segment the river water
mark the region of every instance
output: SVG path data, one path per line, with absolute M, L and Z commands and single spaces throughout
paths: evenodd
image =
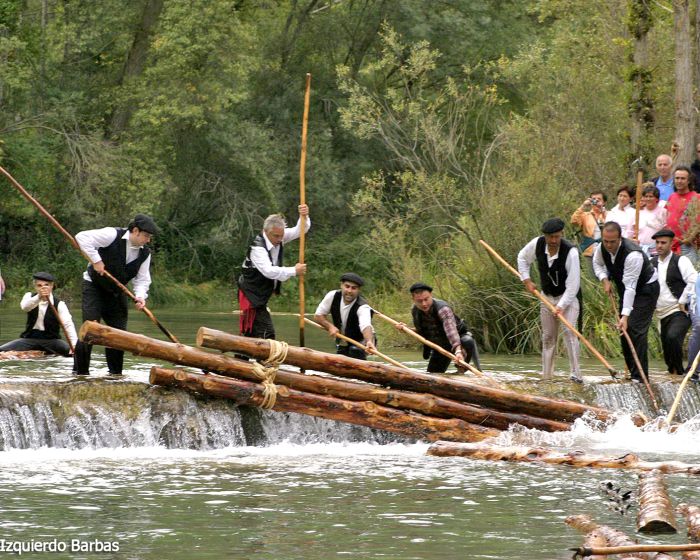
M 428 445 L 364 429 L 296 415 L 238 409 L 230 404 L 145 385 L 151 363 L 127 355 L 125 380 L 108 380 L 101 349 L 95 348 L 93 379 L 72 380 L 69 360 L 60 358 L 0 363 L 0 547 L 56 547 L 63 552 L 23 552 L 25 558 L 223 559 L 232 558 L 323 560 L 333 558 L 432 559 L 570 559 L 568 548 L 581 545 L 583 537 L 563 523 L 567 515 L 581 513 L 635 535 L 635 507 L 620 515 L 600 487 L 609 481 L 624 490 L 636 489 L 636 475 L 629 471 L 579 469 L 425 456 Z M 680 413 L 688 422 L 676 433 L 634 427 L 625 415 L 605 432 L 580 421 L 571 432 L 552 434 L 518 429 L 502 434 L 500 443 L 537 444 L 616 455 L 632 451 L 646 459 L 700 462 L 700 428 L 697 387 L 692 387 Z M 485 356 L 482 367 L 503 381 L 618 408 L 643 403 L 637 387 L 605 384 L 596 363 L 585 361 L 586 387 L 573 389 L 562 368 L 561 377 L 546 386 L 537 382 L 538 357 Z M 157 317 L 185 343 L 192 343 L 199 325 L 234 331 L 236 316 L 219 311 L 163 311 Z M 666 478 L 672 500 L 700 505 L 699 479 L 675 474 Z M 3 301 L 1 341 L 21 331 L 22 315 L 9 310 Z M 323 350 L 333 350 L 329 338 L 307 326 L 306 345 Z M 280 338 L 296 339 L 296 320 L 277 316 Z M 132 312 L 130 330 L 160 337 L 156 328 Z M 673 398 L 675 383 L 662 378 L 654 385 L 666 407 Z M 392 353 L 417 368 L 425 367 L 417 350 Z M 643 542 L 684 543 L 683 523 L 680 535 L 642 538 Z

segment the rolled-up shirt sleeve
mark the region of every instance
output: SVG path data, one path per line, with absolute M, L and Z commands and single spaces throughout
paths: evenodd
M 365 304 L 360 306 L 357 311 L 358 318 L 360 331 L 364 332 L 367 327 L 371 328 L 373 331 L 371 320 L 371 310 L 369 305 Z
M 453 352 L 460 348 L 461 348 L 461 339 L 458 331 L 455 317 L 453 312 L 449 307 L 445 306 L 439 310 L 438 314 L 442 321 L 443 327 L 448 340 L 452 348 Z
M 30 311 L 38 306 L 40 302 L 40 297 L 38 293 L 32 296 L 31 292 L 24 293 L 24 295 L 20 303 L 20 308 L 21 306 L 22 311 L 26 312 Z
M 622 281 L 625 289 L 624 290 L 621 315 L 629 316 L 633 309 L 633 305 L 636 294 L 636 287 L 644 262 L 642 253 L 637 251 L 629 253 L 625 260 L 624 265 Z
M 291 228 L 285 228 L 282 242 L 285 243 L 296 239 L 300 237 L 301 231 L 301 218 L 300 216 L 295 226 Z M 306 216 L 305 225 L 305 233 L 309 231 L 311 224 L 310 216 Z
M 252 247 L 250 253 L 250 259 L 256 268 L 262 275 L 271 280 L 284 281 L 297 275 L 295 267 L 283 267 L 273 265 L 267 252 L 264 247 Z
M 329 291 L 324 297 L 319 304 L 314 315 L 324 317 L 329 314 L 330 315 L 332 302 L 336 291 Z

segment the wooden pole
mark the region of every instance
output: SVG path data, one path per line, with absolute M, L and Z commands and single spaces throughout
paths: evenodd
M 617 380 L 618 373 L 588 340 L 567 320 L 561 315 L 556 313 L 556 309 L 538 290 L 534 290 L 534 294 L 569 330 L 575 334 L 588 349 L 606 368 L 613 379 Z M 521 275 L 491 247 L 484 240 L 478 240 L 481 244 L 494 258 L 519 279 Z
M 400 330 L 427 346 L 447 357 L 456 363 L 468 369 L 477 376 L 487 378 L 482 372 L 464 360 L 457 359 L 456 355 L 446 350 L 440 346 L 430 341 L 406 326 L 402 326 L 399 322 L 373 308 L 372 309 L 373 313 L 396 327 L 400 326 Z M 490 380 L 496 385 L 499 385 L 494 380 Z
M 378 362 L 359 360 L 344 356 L 325 353 L 310 349 L 290 346 L 285 360 L 287 364 L 330 373 L 339 377 L 352 378 L 405 390 L 427 393 L 502 411 L 513 412 L 560 421 L 571 422 L 588 411 L 603 422 L 613 417 L 607 410 L 571 401 L 535 396 L 477 384 L 461 379 L 410 371 Z M 199 346 L 216 349 L 225 352 L 236 352 L 258 359 L 266 359 L 270 352 L 270 343 L 266 340 L 239 336 L 201 326 L 197 334 L 196 341 Z M 642 425 L 646 422 L 641 416 L 635 416 L 634 420 L 637 425 Z
M 657 470 L 639 474 L 639 509 L 637 519 L 637 531 L 645 533 L 678 533 L 673 507 L 664 482 L 663 474 Z
M 48 298 L 48 302 L 52 310 L 58 321 L 60 326 L 63 331 L 70 349 L 70 353 L 74 353 L 74 347 L 64 323 L 61 318 L 57 310 L 52 301 Z
M 635 206 L 635 216 L 634 239 L 635 242 L 638 243 L 639 235 L 639 222 L 641 201 L 642 195 L 643 173 L 641 166 L 637 169 L 636 176 Z
M 458 441 L 476 441 L 499 435 L 498 431 L 467 423 L 461 420 L 435 418 L 411 412 L 380 406 L 372 402 L 356 402 L 343 399 L 295 390 L 285 386 L 278 386 L 273 410 L 299 413 L 368 427 L 397 433 L 408 437 L 434 441 L 440 439 L 446 439 Z M 185 388 L 195 392 L 231 399 L 242 405 L 262 406 L 264 399 L 262 384 L 210 375 L 152 367 L 150 377 L 150 383 Z
M 334 335 L 335 336 L 335 337 L 345 341 L 368 353 L 372 354 L 395 366 L 412 371 L 410 368 L 375 349 L 369 348 L 357 341 L 339 332 Z M 314 326 L 322 330 L 326 330 L 322 325 L 308 318 L 304 318 L 305 322 Z
M 598 552 L 608 546 L 630 546 L 636 544 L 629 536 L 622 532 L 606 525 L 598 525 L 590 516 L 581 514 L 568 516 L 565 520 L 566 524 L 576 529 L 589 535 L 594 532 L 605 540 L 605 546 L 599 546 L 597 547 L 587 546 L 570 549 L 575 551 L 586 550 L 585 558 L 593 558 L 600 560 L 607 558 L 607 554 Z M 650 557 L 646 555 L 629 555 L 624 557 L 627 560 L 645 560 Z
M 61 226 L 59 222 L 33 197 L 24 188 L 11 174 L 2 167 L 0 167 L 0 171 L 19 192 L 25 198 L 38 209 L 40 213 L 46 217 L 49 221 L 69 242 L 73 247 L 79 251 L 88 262 L 92 264 L 90 257 L 84 252 L 71 234 Z M 178 343 L 177 339 L 153 314 L 145 305 L 141 310 L 145 313 L 154 324 L 173 342 Z M 106 270 L 102 274 L 109 279 L 124 293 L 135 302 L 137 297 L 124 285 Z
M 700 551 L 700 544 L 665 545 L 657 544 L 646 545 L 638 544 L 631 544 L 627 545 L 602 547 L 579 547 L 569 549 L 577 554 L 573 558 L 596 556 L 619 555 L 625 554 L 624 558 L 627 560 L 638 558 L 645 560 L 652 557 L 656 560 L 661 560 L 662 556 L 658 554 L 651 556 L 629 556 L 629 554 L 640 553 L 658 553 L 675 552 Z M 673 558 L 666 555 L 662 558 Z M 684 554 L 683 559 L 688 558 Z
M 692 376 L 695 374 L 700 363 L 700 352 L 698 352 L 693 362 L 691 367 L 679 386 L 676 396 L 666 419 L 666 423 L 670 425 L 675 415 L 683 394 L 684 390 Z
M 310 97 L 311 74 L 307 72 L 304 102 L 301 145 L 300 170 L 300 205 L 306 205 L 305 186 L 305 175 L 307 148 L 307 134 Z M 305 288 L 304 275 L 300 275 L 299 280 L 299 343 L 300 347 L 305 347 L 305 342 L 304 320 L 305 314 Z M 305 242 L 306 216 L 300 216 L 300 222 L 301 228 L 300 235 L 299 258 L 299 263 L 305 264 Z
M 647 375 L 642 366 L 636 350 L 626 329 L 620 327 L 620 329 L 627 343 L 637 368 L 649 395 L 655 410 L 658 414 L 660 411 L 659 406 L 649 383 Z M 616 314 L 616 318 L 619 318 L 617 307 L 613 294 L 608 292 L 609 299 Z
M 283 369 L 278 369 L 274 382 L 295 390 L 346 399 L 352 401 L 371 402 L 384 406 L 407 410 L 441 418 L 456 419 L 498 430 L 506 430 L 512 423 L 544 431 L 565 431 L 570 429 L 570 423 L 551 420 L 521 414 L 498 411 L 431 395 L 385 388 L 373 384 L 347 381 L 328 376 L 304 374 Z M 217 373 L 228 378 L 232 377 L 246 381 L 259 381 L 252 363 L 217 353 L 212 353 L 183 345 L 179 345 L 116 329 L 93 322 L 85 322 L 81 328 L 80 335 L 86 341 L 130 352 L 139 355 L 168 361 Z
M 657 469 L 664 473 L 682 473 L 696 475 L 700 475 L 700 464 L 689 464 L 676 461 L 660 462 L 650 462 L 641 460 L 638 456 L 629 453 L 621 457 L 587 456 L 578 451 L 562 452 L 547 448 L 516 446 L 503 447 L 491 445 L 483 445 L 441 442 L 437 442 L 428 449 L 427 455 L 444 456 L 456 456 L 482 460 L 527 462 L 590 468 L 605 468 L 628 469 L 647 471 Z

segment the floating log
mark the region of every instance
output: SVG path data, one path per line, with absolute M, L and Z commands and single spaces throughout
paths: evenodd
M 0 352 L 0 361 L 6 361 L 27 359 L 31 359 L 44 358 L 49 356 L 53 354 L 46 353 L 40 350 L 27 350 L 23 351 L 6 351 Z
M 685 560 L 693 560 L 698 559 L 697 552 L 691 552 L 700 550 L 700 545 L 695 544 L 673 545 L 667 545 L 653 544 L 649 545 L 635 544 L 627 545 L 604 547 L 582 547 L 569 549 L 575 552 L 574 558 L 607 558 L 607 555 L 623 555 L 618 558 L 629 560 L 635 559 L 670 560 L 674 560 L 674 557 L 665 553 L 667 552 L 685 552 L 681 557 Z
M 592 456 L 584 454 L 580 451 L 564 452 L 546 448 L 518 446 L 502 447 L 485 444 L 438 442 L 430 446 L 427 455 L 444 456 L 457 456 L 475 459 L 501 461 L 514 461 L 566 465 L 576 467 L 633 469 L 644 471 L 650 471 L 656 469 L 664 473 L 682 473 L 696 475 L 700 475 L 700 464 L 689 464 L 676 461 L 662 462 L 649 462 L 641 460 L 638 456 L 630 453 L 620 457 Z
M 571 422 L 589 412 L 602 421 L 610 420 L 611 414 L 603 409 L 569 401 L 522 394 L 516 392 L 484 386 L 458 379 L 454 379 L 425 373 L 411 372 L 390 365 L 355 359 L 335 354 L 329 354 L 309 349 L 290 346 L 285 363 L 302 368 L 326 372 L 341 377 L 349 377 L 401 389 L 431 394 L 496 410 L 519 413 L 564 422 Z M 267 359 L 270 349 L 268 340 L 237 336 L 202 326 L 197 333 L 197 344 L 203 347 L 245 354 L 256 359 Z M 644 420 L 637 419 L 642 425 Z
M 590 516 L 581 514 L 569 516 L 564 520 L 566 524 L 584 533 L 589 534 L 594 531 L 606 539 L 607 547 L 585 547 L 578 549 L 571 549 L 578 552 L 581 557 L 604 557 L 613 552 L 601 552 L 604 550 L 610 550 L 610 547 L 623 547 L 637 544 L 631 538 L 624 533 L 618 530 L 605 525 L 600 525 L 593 521 Z M 640 554 L 626 555 L 622 557 L 628 560 L 650 560 L 655 556 L 652 554 Z
M 517 423 L 530 428 L 547 431 L 565 431 L 571 427 L 568 423 L 533 417 L 527 415 L 492 410 L 436 396 L 382 388 L 364 383 L 336 379 L 325 376 L 311 375 L 280 369 L 276 374 L 275 383 L 302 391 L 333 396 L 356 401 L 370 401 L 383 405 L 410 410 L 443 418 L 457 418 L 471 423 L 502 430 L 508 429 L 511 424 Z M 80 330 L 80 338 L 90 343 L 107 346 L 141 355 L 216 372 L 222 375 L 258 382 L 259 378 L 254 374 L 252 363 L 221 354 L 216 354 L 199 349 L 150 338 L 142 335 L 116 329 L 93 322 L 85 322 Z
M 498 431 L 470 424 L 461 420 L 453 419 L 441 419 L 381 406 L 371 402 L 358 402 L 294 390 L 285 386 L 278 386 L 276 399 L 272 410 L 299 413 L 388 431 L 412 438 L 433 441 L 440 439 L 447 439 L 455 441 L 474 441 L 496 436 Z M 196 392 L 230 399 L 241 405 L 263 406 L 264 398 L 264 390 L 261 384 L 209 374 L 194 373 L 181 370 L 173 370 L 154 366 L 151 370 L 149 381 L 153 384 L 183 388 Z
M 677 533 L 677 528 L 673 507 L 664 482 L 663 474 L 656 469 L 639 475 L 639 510 L 637 518 L 637 531 L 645 533 Z
M 687 534 L 691 543 L 700 543 L 700 507 L 684 503 L 680 503 L 677 508 L 677 511 L 685 517 L 688 530 Z

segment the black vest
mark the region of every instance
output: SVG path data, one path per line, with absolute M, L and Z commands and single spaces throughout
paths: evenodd
M 679 299 L 686 287 L 686 283 L 680 271 L 678 264 L 680 256 L 672 253 L 670 261 L 667 268 L 666 277 L 666 283 L 669 289 L 676 299 Z M 651 263 L 658 271 L 658 256 L 656 256 L 651 259 Z
M 363 342 L 364 336 L 359 325 L 359 319 L 356 311 L 363 305 L 368 304 L 362 296 L 358 296 L 349 311 L 344 331 L 342 327 L 342 320 L 340 310 L 342 298 L 342 294 L 341 290 L 337 290 L 333 298 L 331 306 L 331 314 L 334 325 L 346 336 L 356 341 Z
M 140 267 L 150 254 L 150 250 L 144 246 L 140 248 L 137 258 L 127 264 L 126 260 L 128 240 L 122 238 L 127 230 L 123 228 L 115 228 L 117 233 L 116 238 L 109 246 L 100 248 L 99 247 L 98 251 L 107 271 L 121 283 L 125 285 L 137 275 Z M 106 291 L 116 295 L 122 293 L 120 289 L 109 279 L 96 273 L 91 263 L 88 267 L 88 273 L 93 282 L 96 285 Z
M 641 252 L 643 259 L 643 264 L 636 287 L 637 294 L 642 290 L 654 273 L 654 268 L 646 255 L 639 246 L 625 238 L 622 238 L 620 247 L 617 254 L 615 263 L 612 263 L 611 255 L 605 248 L 601 246 L 602 256 L 608 272 L 609 277 L 613 280 L 617 288 L 620 299 L 622 301 L 625 289 L 622 281 L 624 270 L 624 264 L 628 255 L 633 252 Z
M 566 288 L 566 280 L 568 275 L 565 267 L 568 254 L 575 246 L 568 241 L 562 238 L 557 257 L 549 268 L 546 244 L 544 236 L 538 239 L 536 246 L 536 258 L 543 292 L 548 295 L 554 297 L 562 295 Z
M 39 305 L 27 313 L 27 320 L 25 330 L 19 337 L 22 338 L 60 339 L 60 324 L 56 315 L 53 311 L 51 305 L 48 305 L 44 316 L 44 331 L 34 330 L 34 326 L 37 320 L 39 312 Z M 58 309 L 59 302 L 61 301 L 54 296 L 54 306 Z M 36 294 L 32 294 L 34 297 Z
M 266 306 L 273 293 L 279 294 L 281 290 L 281 283 L 266 277 L 255 267 L 250 258 L 251 251 L 253 247 L 261 247 L 265 249 L 273 266 L 282 266 L 284 245 L 280 244 L 277 262 L 273 261 L 271 251 L 267 250 L 265 239 L 262 234 L 258 234 L 254 239 L 248 249 L 243 264 L 242 271 L 238 281 L 239 287 L 254 307 L 261 307 Z
M 417 332 L 426 339 L 448 349 L 451 346 L 444 329 L 442 321 L 438 314 L 441 309 L 445 307 L 450 307 L 447 302 L 434 298 L 432 306 L 428 314 L 425 313 L 414 305 L 412 309 L 413 322 Z M 455 314 L 455 319 L 459 335 L 462 336 L 467 333 L 468 329 L 463 320 Z

